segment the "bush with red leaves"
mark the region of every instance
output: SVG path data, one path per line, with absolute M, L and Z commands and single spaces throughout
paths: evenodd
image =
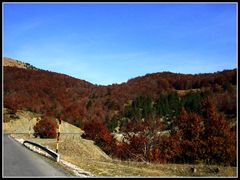
M 39 136 L 41 138 L 56 138 L 57 134 L 57 129 L 58 125 L 56 120 L 53 118 L 49 116 L 43 116 L 36 124 L 33 129 L 34 129 L 34 136 L 37 137 Z
M 94 141 L 95 141 L 96 145 L 97 145 L 102 148 L 102 150 L 108 154 L 110 154 L 115 143 L 114 142 L 113 136 L 111 135 L 109 130 L 108 129 L 103 123 L 99 121 L 93 120 L 93 121 L 85 123 L 83 129 L 85 131 L 83 135 L 82 136 L 83 138 L 90 139 Z

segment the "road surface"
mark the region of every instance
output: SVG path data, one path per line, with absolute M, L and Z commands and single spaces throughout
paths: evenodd
M 18 142 L 13 139 L 8 135 L 4 133 L 4 142 L 3 146 L 4 146 L 3 152 L 4 160 L 3 175 L 4 177 L 15 176 L 22 177 L 29 176 L 27 177 L 34 176 L 49 176 L 60 177 L 67 176 L 67 174 L 62 170 L 58 169 L 44 160 L 37 154 L 31 151 Z

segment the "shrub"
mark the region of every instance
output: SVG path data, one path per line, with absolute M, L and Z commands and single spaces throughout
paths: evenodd
M 36 124 L 33 129 L 34 129 L 34 136 L 37 137 L 39 136 L 41 138 L 56 138 L 57 134 L 56 130 L 58 126 L 57 121 L 53 118 L 49 116 L 46 116 L 46 115 L 42 117 L 41 120 L 39 120 Z
M 112 135 L 111 135 L 109 130 L 108 129 L 103 123 L 99 121 L 93 120 L 93 121 L 85 123 L 83 128 L 84 132 L 84 133 L 82 136 L 83 138 L 90 139 L 96 142 L 94 143 L 99 146 L 102 150 L 108 154 L 112 151 L 112 148 L 114 144 L 114 140 Z

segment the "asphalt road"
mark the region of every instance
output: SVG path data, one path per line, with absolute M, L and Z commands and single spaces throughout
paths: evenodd
M 62 170 L 58 169 L 43 159 L 37 154 L 31 151 L 25 147 L 21 144 L 17 142 L 6 134 L 4 136 L 4 142 L 3 147 L 4 145 L 3 154 L 4 158 L 3 169 L 3 177 L 17 176 L 20 177 L 40 176 L 40 177 L 44 176 L 59 177 L 65 177 L 68 175 L 62 171 L 64 170 Z

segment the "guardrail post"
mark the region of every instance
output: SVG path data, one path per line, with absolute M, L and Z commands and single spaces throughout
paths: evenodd
M 60 155 L 58 153 L 56 160 L 58 163 L 60 159 Z

